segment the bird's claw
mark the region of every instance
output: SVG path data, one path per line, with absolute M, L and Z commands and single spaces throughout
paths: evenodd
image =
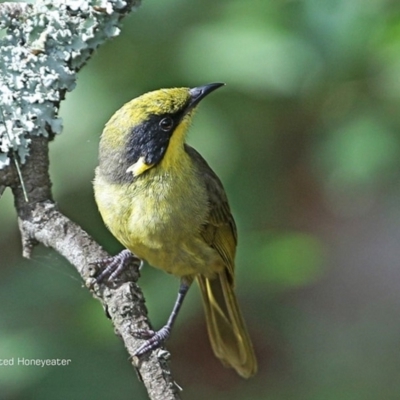
M 151 350 L 153 350 L 161 346 L 168 338 L 171 332 L 170 326 L 166 325 L 160 329 L 161 330 L 156 331 L 144 329 L 135 330 L 134 334 L 140 338 L 147 339 L 136 351 L 134 355 L 139 356 Z
M 156 332 L 158 332 L 150 329 L 137 329 L 134 331 L 134 335 L 139 338 L 144 339 L 149 339 L 155 336 Z
M 97 261 L 91 264 L 93 264 L 103 269 L 94 277 L 97 283 L 103 282 L 107 277 L 107 281 L 111 282 L 117 277 L 130 265 L 135 265 L 139 269 L 142 267 L 143 261 L 130 252 L 129 250 L 125 249 L 116 255 L 112 257 L 108 257 Z

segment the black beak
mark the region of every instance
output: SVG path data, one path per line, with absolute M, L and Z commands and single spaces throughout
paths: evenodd
M 202 86 L 193 88 L 192 88 L 188 91 L 191 97 L 188 104 L 186 111 L 187 112 L 188 112 L 198 105 L 199 102 L 205 97 L 212 92 L 220 87 L 226 85 L 223 83 L 213 83 Z

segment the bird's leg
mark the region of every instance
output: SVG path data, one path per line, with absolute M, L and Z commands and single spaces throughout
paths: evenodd
M 135 355 L 139 356 L 149 351 L 161 346 L 163 342 L 167 340 L 170 335 L 172 328 L 190 286 L 187 282 L 181 281 L 177 298 L 174 305 L 173 309 L 169 317 L 167 322 L 161 329 L 157 331 L 147 330 L 136 330 L 135 333 L 139 336 L 143 338 L 149 338 L 136 350 Z
M 107 281 L 112 281 L 126 269 L 130 265 L 136 265 L 139 269 L 142 267 L 143 261 L 141 260 L 128 250 L 124 249 L 119 253 L 115 256 L 102 259 L 93 263 L 103 268 L 99 274 L 95 278 L 98 283 L 103 282 L 107 277 Z

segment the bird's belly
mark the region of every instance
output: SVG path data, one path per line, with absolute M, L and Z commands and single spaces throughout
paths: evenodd
M 180 276 L 200 274 L 211 275 L 217 268 L 220 258 L 217 252 L 206 244 L 200 235 L 200 227 L 205 217 L 197 208 L 189 205 L 184 206 L 178 203 L 168 203 L 168 207 L 161 207 L 155 198 L 150 199 L 147 195 L 145 199 L 136 198 L 133 204 L 132 210 L 122 242 L 129 249 L 139 257 L 145 260 L 152 265 L 174 275 Z M 148 210 L 153 210 L 149 214 Z
M 223 264 L 217 253 L 211 248 L 207 247 L 199 241 L 198 243 L 186 243 L 180 242 L 178 247 L 173 248 L 174 244 L 166 242 L 160 247 L 154 247 L 154 240 L 149 243 L 140 242 L 128 248 L 141 258 L 145 260 L 151 265 L 176 276 L 193 276 L 199 274 L 210 277 L 216 273 L 223 269 Z

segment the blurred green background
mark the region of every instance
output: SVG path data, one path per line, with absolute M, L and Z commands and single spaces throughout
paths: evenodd
M 259 374 L 248 382 L 221 366 L 213 356 L 206 335 L 204 318 L 197 287 L 192 288 L 167 347 L 172 352 L 172 369 L 185 399 L 276 400 L 355 400 L 398 399 L 400 395 L 400 267 L 400 4 L 392 0 L 229 0 L 219 2 L 208 0 L 144 0 L 139 10 L 125 19 L 122 34 L 99 49 L 79 75 L 78 86 L 61 105 L 65 132 L 51 144 L 51 171 L 55 196 L 60 208 L 114 254 L 121 248 L 104 227 L 94 204 L 91 182 L 96 163 L 99 136 L 106 121 L 122 104 L 149 90 L 174 86 L 195 86 L 220 80 L 228 85 L 203 102 L 187 141 L 201 152 L 224 182 L 240 230 L 237 263 L 237 292 L 259 359 Z M 22 260 L 19 235 L 11 196 L 8 190 L 0 200 L 0 358 L 71 358 L 69 367 L 0 367 L 0 399 L 15 400 L 102 399 L 147 399 L 146 394 L 134 373 L 120 339 L 116 337 L 98 302 L 92 299 L 72 267 L 52 251 L 39 246 L 30 260 Z M 175 299 L 179 281 L 150 267 L 144 269 L 140 283 L 145 293 L 152 323 L 157 327 L 164 323 Z

